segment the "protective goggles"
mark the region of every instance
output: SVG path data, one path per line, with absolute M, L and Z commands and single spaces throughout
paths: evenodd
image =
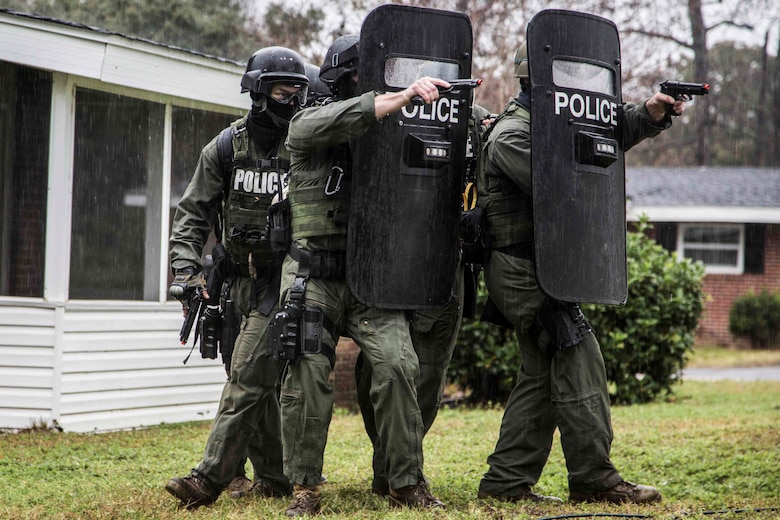
M 293 100 L 297 100 L 297 106 L 304 106 L 307 98 L 308 86 L 302 83 L 293 83 L 284 81 L 269 83 L 267 96 L 278 104 L 287 105 Z

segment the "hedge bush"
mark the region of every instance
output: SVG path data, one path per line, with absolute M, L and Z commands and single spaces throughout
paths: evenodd
M 780 340 L 780 293 L 768 291 L 764 289 L 757 295 L 751 291 L 735 300 L 730 310 L 729 321 L 729 329 L 732 334 L 748 338 L 753 348 L 772 348 L 777 345 Z
M 625 306 L 583 305 L 584 313 L 594 328 L 603 352 L 612 400 L 616 403 L 640 403 L 650 401 L 662 394 L 670 393 L 694 345 L 694 333 L 703 310 L 703 265 L 686 260 L 678 262 L 675 256 L 657 244 L 645 234 L 651 227 L 644 217 L 638 224 L 636 230 L 627 234 L 628 301 Z M 514 384 L 521 360 L 514 332 L 489 323 L 464 319 L 449 371 L 450 381 L 469 392 L 471 403 L 504 403 Z M 487 295 L 484 285 L 480 280 L 478 313 L 482 311 Z

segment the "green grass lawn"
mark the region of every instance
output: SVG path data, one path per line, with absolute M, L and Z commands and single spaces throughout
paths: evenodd
M 766 366 L 777 365 L 780 371 L 780 349 L 774 350 L 736 350 L 719 347 L 709 346 L 697 346 L 687 365 L 688 367 L 703 368 L 724 368 L 758 366 Z
M 640 515 L 650 518 L 752 519 L 780 518 L 780 382 L 693 382 L 679 384 L 672 399 L 646 405 L 613 408 L 614 431 L 613 461 L 627 480 L 658 486 L 664 496 L 663 503 L 647 506 L 507 504 L 476 499 L 477 487 L 497 437 L 502 409 L 455 409 L 442 411 L 425 441 L 426 471 L 435 494 L 447 504 L 446 511 L 426 512 L 390 508 L 386 501 L 370 494 L 370 447 L 359 416 L 338 411 L 331 426 L 324 471 L 330 482 L 324 486 L 323 517 L 353 519 L 384 518 L 464 518 L 535 519 L 589 513 Z M 191 512 L 177 510 L 175 500 L 162 489 L 169 477 L 186 474 L 200 459 L 211 423 L 199 422 L 104 434 L 73 434 L 39 431 L 0 435 L 0 519 L 236 519 L 283 518 L 288 499 L 232 499 L 223 495 L 214 506 Z M 566 472 L 558 439 L 536 490 L 567 498 Z M 750 509 L 738 514 L 709 512 L 730 509 Z

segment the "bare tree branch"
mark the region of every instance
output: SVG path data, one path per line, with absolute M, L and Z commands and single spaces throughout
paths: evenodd
M 640 29 L 629 29 L 622 31 L 627 34 L 637 34 L 649 37 L 662 39 L 673 42 L 683 47 L 688 48 L 692 48 L 692 44 L 683 40 L 681 40 L 669 34 L 661 33 Z
M 710 26 L 705 30 L 709 31 L 721 26 L 729 26 L 753 31 L 754 26 L 749 24 L 742 24 L 734 22 L 730 20 L 723 20 Z

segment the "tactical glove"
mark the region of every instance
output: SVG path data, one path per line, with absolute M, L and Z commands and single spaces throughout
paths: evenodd
M 175 270 L 174 275 L 174 280 L 169 289 L 169 294 L 181 302 L 185 311 L 188 310 L 190 300 L 193 292 L 201 293 L 206 287 L 206 280 L 201 271 L 197 271 L 195 267 L 190 266 L 185 268 Z

